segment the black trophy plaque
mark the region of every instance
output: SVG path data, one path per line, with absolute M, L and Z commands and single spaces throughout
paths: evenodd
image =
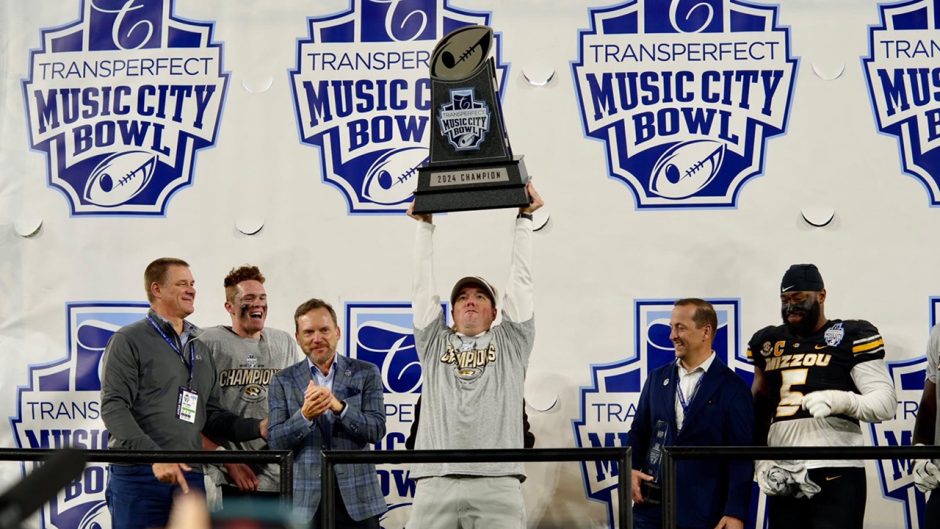
M 491 28 L 483 26 L 467 26 L 453 31 L 440 40 L 432 53 L 430 74 L 431 82 L 431 132 L 429 160 L 427 166 L 420 168 L 414 203 L 414 212 L 419 214 L 441 212 L 491 209 L 526 206 L 530 201 L 525 189 L 528 177 L 522 157 L 513 157 L 505 127 L 497 89 L 495 62 L 489 55 L 494 39 Z
M 647 503 L 654 505 L 658 505 L 662 502 L 661 479 L 661 475 L 662 457 L 668 430 L 668 426 L 665 421 L 657 420 L 656 427 L 647 456 L 645 464 L 642 471 L 654 478 L 652 481 L 640 481 L 641 492 Z

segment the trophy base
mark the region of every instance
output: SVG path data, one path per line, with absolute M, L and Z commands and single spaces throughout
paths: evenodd
M 420 214 L 522 207 L 531 203 L 525 188 L 529 178 L 522 157 L 518 157 L 508 161 L 487 163 L 453 165 L 449 164 L 437 164 L 419 169 L 419 177 L 414 202 L 414 213 Z

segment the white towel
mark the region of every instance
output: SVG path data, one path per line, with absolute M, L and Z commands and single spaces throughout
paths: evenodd
M 808 472 L 803 463 L 799 461 L 773 460 L 757 461 L 755 468 L 755 477 L 761 490 L 768 495 L 791 495 L 797 498 L 810 498 L 821 490 L 818 484 L 809 479 Z

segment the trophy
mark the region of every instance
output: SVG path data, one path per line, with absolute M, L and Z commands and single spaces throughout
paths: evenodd
M 667 436 L 668 424 L 664 421 L 658 419 L 644 467 L 642 471 L 647 474 L 654 477 L 653 481 L 641 481 L 641 492 L 647 503 L 657 505 L 661 503 L 661 486 L 660 482 L 663 447 Z
M 427 213 L 519 207 L 530 204 L 525 188 L 528 177 L 522 157 L 514 157 L 507 136 L 497 89 L 495 62 L 489 55 L 494 39 L 492 30 L 485 26 L 466 26 L 453 31 L 441 39 L 433 50 L 430 69 L 431 89 L 431 128 L 428 165 L 420 168 L 414 203 L 414 213 Z

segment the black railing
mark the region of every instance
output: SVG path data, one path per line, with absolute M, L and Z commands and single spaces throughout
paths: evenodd
M 663 459 L 663 496 L 662 501 L 664 529 L 676 529 L 677 521 L 676 460 L 683 459 L 768 460 L 873 460 L 905 458 L 910 459 L 929 459 L 940 458 L 940 446 L 856 447 L 757 447 L 674 446 L 665 448 Z
M 618 519 L 620 528 L 632 528 L 632 506 L 630 473 L 621 470 L 631 468 L 630 447 L 597 448 L 480 450 L 469 452 L 445 450 L 387 451 L 323 451 L 322 456 L 321 489 L 324 507 L 320 517 L 324 528 L 332 529 L 335 517 L 334 490 L 336 464 L 353 463 L 391 464 L 457 462 L 572 462 L 610 460 L 618 463 Z M 854 447 L 756 447 L 673 446 L 664 448 L 663 463 L 663 529 L 675 529 L 677 522 L 676 460 L 714 459 L 761 460 L 821 460 L 940 459 L 940 446 Z M 161 462 L 200 463 L 277 463 L 280 469 L 280 495 L 290 504 L 293 493 L 293 453 L 289 451 L 178 451 L 84 450 L 89 462 L 129 464 L 147 464 Z M 0 461 L 42 461 L 56 450 L 50 449 L 0 449 Z
M 261 464 L 274 463 L 278 464 L 280 469 L 280 493 L 285 502 L 291 503 L 293 491 L 293 453 L 289 451 L 159 451 L 148 450 L 82 450 L 89 462 L 129 464 L 176 463 L 257 463 Z M 0 461 L 41 461 L 56 450 L 48 449 L 0 449 Z
M 629 447 L 614 447 L 610 448 L 491 449 L 468 451 L 440 450 L 390 451 L 322 451 L 321 491 L 324 509 L 320 514 L 322 527 L 326 529 L 333 529 L 335 517 L 335 500 L 333 492 L 335 480 L 334 465 L 345 463 L 399 464 L 404 463 L 435 463 L 530 462 L 587 461 L 610 460 L 617 461 L 619 469 L 631 469 Z M 631 489 L 630 472 L 620 471 L 618 475 L 619 521 L 621 528 L 632 528 Z

